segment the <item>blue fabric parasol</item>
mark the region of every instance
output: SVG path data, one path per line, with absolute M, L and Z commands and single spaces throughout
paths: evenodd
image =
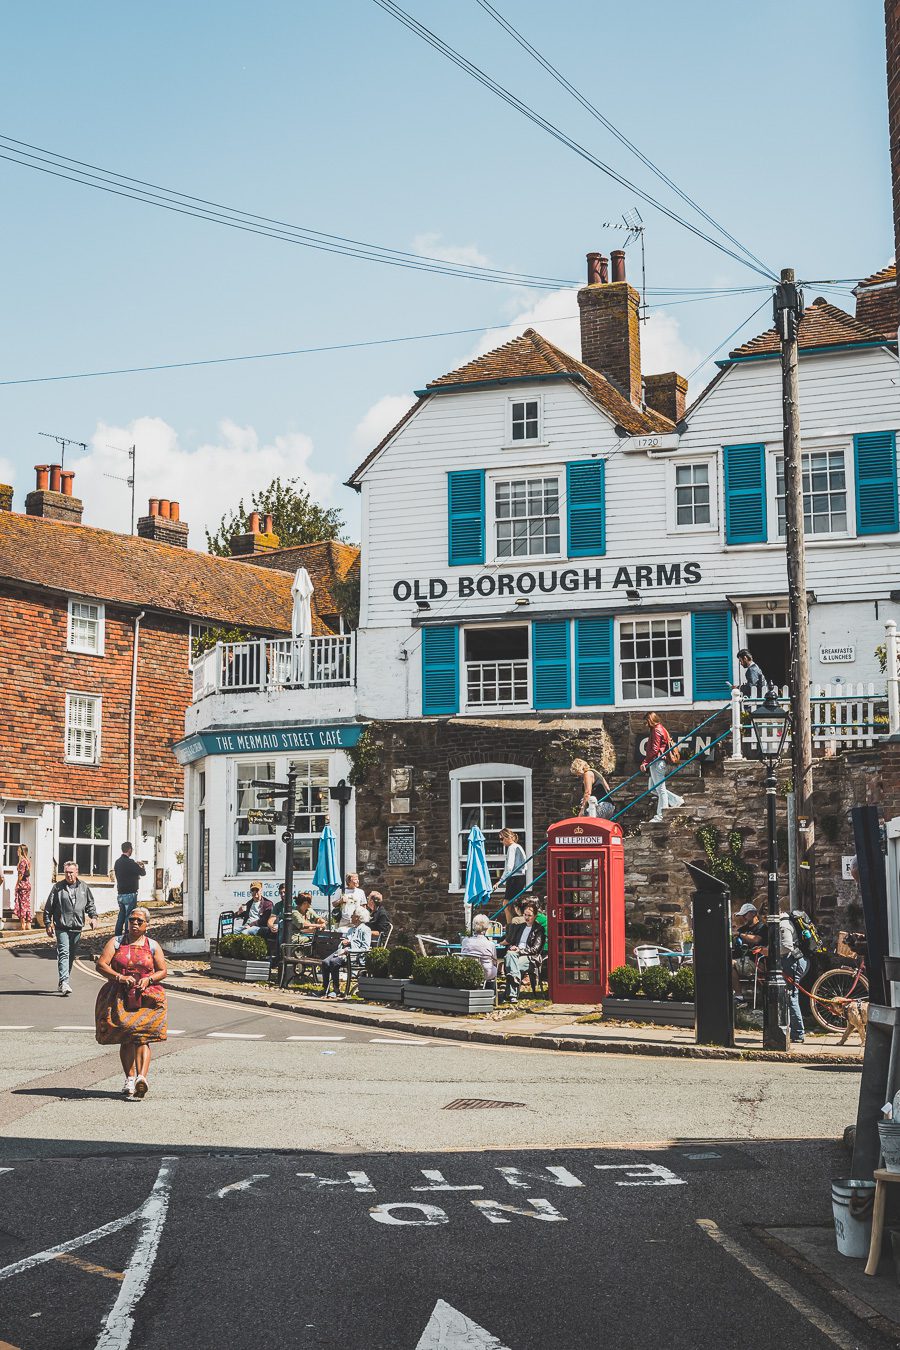
M 341 878 L 338 870 L 336 840 L 334 832 L 329 825 L 325 825 L 320 838 L 316 868 L 312 878 L 312 884 L 321 893 L 329 897 L 341 888 Z
M 468 837 L 468 847 L 466 863 L 466 875 L 464 903 L 473 906 L 488 904 L 493 885 L 488 868 L 485 851 L 485 842 L 482 830 L 476 825 L 470 829 Z

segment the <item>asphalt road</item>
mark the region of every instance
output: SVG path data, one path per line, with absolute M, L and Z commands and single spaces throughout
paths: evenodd
M 93 1041 L 92 1006 L 99 984 L 87 968 L 75 970 L 73 996 L 59 999 L 48 958 L 0 953 L 0 1350 L 234 1348 L 289 1345 L 396 1350 L 564 1350 L 713 1345 L 761 1350 L 784 1346 L 873 1350 L 885 1343 L 773 1253 L 759 1229 L 829 1223 L 829 1180 L 846 1166 L 836 1140 L 854 1114 L 858 1075 L 841 1069 L 566 1054 L 429 1041 L 171 994 L 171 1039 L 154 1060 L 151 1093 L 140 1105 L 121 1102 L 117 1055 Z

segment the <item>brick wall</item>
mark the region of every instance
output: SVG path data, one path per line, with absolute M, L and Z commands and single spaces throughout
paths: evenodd
M 131 617 L 106 606 L 104 657 L 67 652 L 68 607 L 66 597 L 36 597 L 23 589 L 5 588 L 0 595 L 0 630 L 5 634 L 0 665 L 0 796 L 127 807 L 128 735 L 133 630 Z M 136 794 L 182 799 L 183 775 L 171 751 L 171 743 L 183 736 L 184 716 L 192 692 L 187 662 L 187 624 L 182 619 L 147 617 L 141 623 L 136 721 Z M 102 695 L 101 763 L 97 766 L 65 764 L 65 700 L 67 691 Z

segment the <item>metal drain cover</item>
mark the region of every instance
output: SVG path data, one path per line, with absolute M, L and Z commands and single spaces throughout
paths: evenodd
M 459 1110 L 471 1110 L 501 1108 L 525 1108 L 525 1104 L 518 1102 L 486 1099 L 460 1098 L 448 1103 L 444 1109 Z

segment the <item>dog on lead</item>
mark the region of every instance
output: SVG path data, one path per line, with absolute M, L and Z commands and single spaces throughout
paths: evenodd
M 852 1031 L 857 1033 L 863 1046 L 866 1042 L 868 1010 L 868 1001 L 860 999 L 843 999 L 834 1001 L 843 1005 L 843 1011 L 846 1021 L 846 1025 L 838 1045 L 845 1045 Z

